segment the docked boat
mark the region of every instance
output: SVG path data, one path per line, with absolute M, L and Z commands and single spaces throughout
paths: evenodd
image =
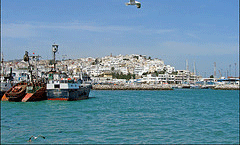
M 1 80 L 1 82 L 0 86 L 1 84 L 0 89 L 0 93 L 1 99 L 2 97 L 6 91 L 7 91 L 16 84 L 15 82 L 7 80 Z
M 8 90 L 3 96 L 1 100 L 4 101 L 22 102 L 33 101 L 37 101 L 46 100 L 46 84 L 42 83 L 37 79 L 33 79 L 34 77 L 32 73 L 32 66 L 29 61 L 29 57 L 36 58 L 36 56 L 28 56 L 28 52 L 26 50 L 24 57 L 24 61 L 28 62 L 29 66 L 28 66 L 30 74 L 30 79 L 28 82 L 24 82 L 18 83 Z
M 0 76 L 1 76 L 0 81 L 1 81 L 0 88 L 0 93 L 1 99 L 6 91 L 7 91 L 17 83 L 14 81 L 13 82 L 12 69 L 10 66 L 10 74 L 4 74 L 4 71 L 2 73 Z M 1 69 L 2 70 L 4 70 L 3 64 L 1 66 L 2 66 Z M 2 63 L 4 62 L 2 61 L 4 60 L 2 60 L 1 64 Z
M 22 82 L 17 84 L 8 90 L 3 96 L 1 100 L 4 101 L 17 102 L 21 102 L 38 101 L 45 100 L 47 99 L 46 94 L 46 85 L 42 83 L 30 84 L 25 83 L 27 82 Z
M 31 84 L 27 86 L 26 90 L 26 94 L 22 100 L 22 102 L 34 101 L 38 101 L 47 100 L 46 93 L 46 85 L 43 83 L 37 83 L 35 84 Z
M 190 85 L 188 84 L 183 84 L 182 87 L 184 89 L 190 89 Z
M 210 88 L 206 85 L 202 85 L 201 88 L 202 89 L 208 89 Z
M 190 85 L 190 89 L 201 89 L 200 85 L 192 84 Z
M 80 100 L 87 99 L 89 98 L 89 94 L 92 87 L 92 85 L 90 84 L 84 84 L 81 79 L 77 79 L 72 77 L 70 77 L 65 73 L 61 73 L 56 71 L 56 67 L 55 54 L 58 50 L 58 46 L 57 44 L 53 44 L 52 47 L 53 57 L 52 64 L 54 65 L 53 70 L 48 73 L 48 80 L 46 89 L 47 91 L 47 99 L 50 100 L 63 100 L 67 101 Z
M 46 84 L 42 83 L 40 83 L 38 79 L 33 80 L 32 69 L 32 65 L 30 64 L 29 59 L 28 52 L 26 51 L 24 56 L 24 60 L 26 63 L 27 61 L 29 65 L 30 79 L 26 88 L 26 93 L 24 97 L 21 101 L 23 102 L 32 101 L 39 101 L 48 99 L 46 97 Z M 32 56 L 32 59 L 36 61 L 37 56 Z M 35 77 L 37 78 L 38 75 L 37 72 Z
M 25 82 L 21 82 L 19 83 L 18 83 L 12 87 L 6 92 L 5 93 L 2 98 L 1 100 L 4 101 L 10 101 L 17 102 L 21 102 L 24 97 L 26 94 L 27 83 Z
M 61 100 L 70 101 L 87 99 L 89 98 L 89 94 L 92 87 L 92 85 L 90 84 L 83 84 L 81 80 L 79 79 L 72 78 L 68 77 L 67 78 L 65 74 L 61 74 L 54 72 L 50 72 L 46 90 L 47 90 L 47 99 L 50 100 Z

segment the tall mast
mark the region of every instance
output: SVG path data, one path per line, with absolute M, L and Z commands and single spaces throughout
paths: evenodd
M 29 58 L 28 51 L 26 51 L 25 50 L 24 61 L 28 63 L 28 67 L 30 74 L 30 82 L 33 84 L 34 83 L 33 80 L 32 71 L 32 67 L 29 61 Z M 34 86 L 35 85 L 33 85 L 33 86 Z
M 194 84 L 195 82 L 196 70 L 196 65 L 194 60 Z
M 231 63 L 229 66 L 229 75 L 231 78 Z
M 58 50 L 58 45 L 57 44 L 53 44 L 52 46 L 53 56 L 53 61 L 54 67 L 54 71 L 56 71 L 56 67 L 55 54 Z
M 1 53 L 1 64 L 0 62 L 1 66 L 1 72 L 0 72 L 4 77 L 4 66 L 3 61 L 4 63 L 3 53 Z

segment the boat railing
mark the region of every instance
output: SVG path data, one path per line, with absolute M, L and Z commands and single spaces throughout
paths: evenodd
M 59 80 L 49 80 L 48 82 L 49 84 L 60 83 L 79 83 L 79 81 L 72 79 L 63 79 Z

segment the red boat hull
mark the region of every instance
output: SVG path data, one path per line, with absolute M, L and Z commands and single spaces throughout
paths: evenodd
M 10 88 L 3 96 L 1 100 L 4 101 L 20 102 L 21 102 L 21 101 L 26 94 L 26 91 L 27 83 L 20 82 L 22 83 L 19 83 Z
M 23 99 L 22 98 L 22 102 L 35 101 L 47 100 L 46 93 L 46 86 L 42 86 L 40 89 L 33 93 L 27 93 Z

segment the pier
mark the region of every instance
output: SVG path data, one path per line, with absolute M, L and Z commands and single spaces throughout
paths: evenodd
M 96 85 L 92 85 L 92 89 L 95 90 L 173 90 L 173 88 L 178 88 L 182 89 L 184 88 L 183 85 L 178 85 L 177 87 L 173 85 L 168 85 L 154 84 L 156 85 L 148 84 L 94 84 Z M 203 87 L 199 86 L 198 89 L 206 89 L 223 90 L 239 90 L 239 85 L 210 85 L 212 86 L 207 86 Z M 188 89 L 197 89 L 195 88 L 189 87 Z
M 114 84 L 108 85 L 95 84 L 97 85 L 93 85 L 93 90 L 173 90 L 171 86 L 169 85 L 145 85 L 147 84 L 132 85 L 124 84 L 118 85 Z
M 215 90 L 239 90 L 239 85 L 218 85 L 213 88 Z

